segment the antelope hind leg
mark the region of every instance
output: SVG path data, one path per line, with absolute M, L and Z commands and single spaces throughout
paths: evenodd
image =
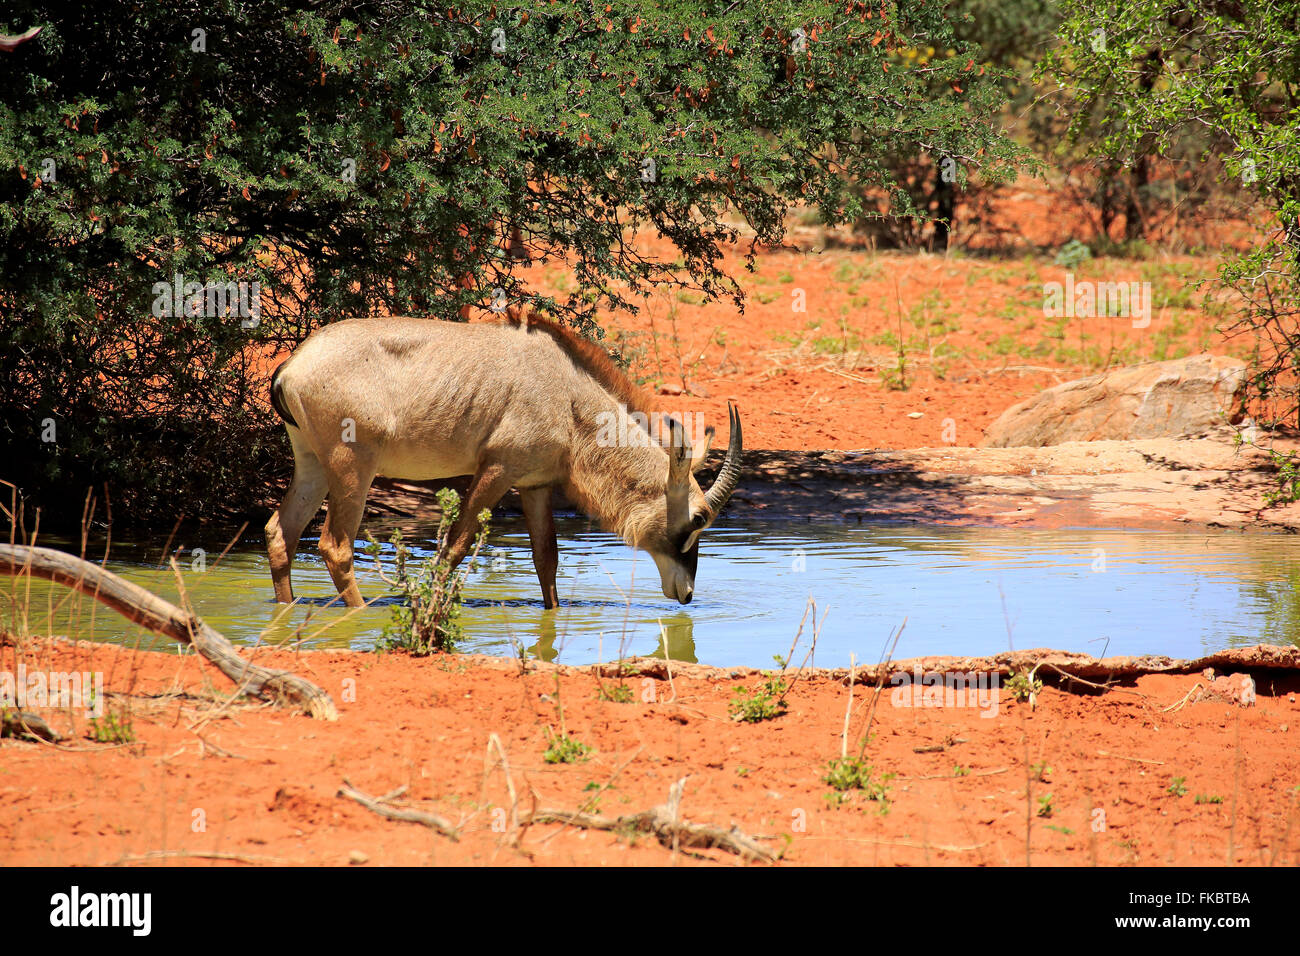
M 302 533 L 323 502 L 328 488 L 323 468 L 315 455 L 305 451 L 294 442 L 295 464 L 294 477 L 277 511 L 273 513 L 265 527 L 266 542 L 276 600 L 280 603 L 292 603 L 291 567 Z
M 331 481 L 326 519 L 319 546 L 332 579 L 345 604 L 350 607 L 360 607 L 364 604 L 354 578 L 353 567 L 353 543 L 362 519 L 367 494 L 374 475 L 368 468 L 364 473 L 353 472 L 346 488 L 337 486 Z

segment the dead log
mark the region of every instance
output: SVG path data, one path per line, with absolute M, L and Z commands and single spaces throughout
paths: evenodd
M 0 546 L 0 574 L 15 576 L 26 574 L 60 583 L 100 601 L 130 620 L 155 632 L 191 646 L 235 683 L 240 693 L 279 704 L 292 706 L 317 719 L 337 720 L 337 710 L 331 697 L 322 689 L 290 672 L 263 667 L 244 659 L 225 637 L 192 614 L 94 564 L 57 550 L 6 544 Z

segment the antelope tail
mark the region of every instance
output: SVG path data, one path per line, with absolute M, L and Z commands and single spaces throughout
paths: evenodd
M 290 425 L 297 427 L 298 424 L 284 405 L 282 394 L 283 387 L 280 381 L 280 376 L 287 362 L 277 367 L 272 377 L 270 385 L 270 402 L 273 409 L 281 419 Z

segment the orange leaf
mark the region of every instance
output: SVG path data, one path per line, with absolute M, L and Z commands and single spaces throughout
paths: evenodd
M 101 150 L 101 164 L 108 164 L 108 159 L 107 155 L 105 151 Z
M 390 164 L 390 159 L 389 154 L 385 151 L 381 151 L 382 160 L 380 170 L 381 172 L 386 171 Z
M 246 187 L 241 190 L 241 194 L 243 198 L 247 201 L 251 201 L 251 197 L 248 189 Z

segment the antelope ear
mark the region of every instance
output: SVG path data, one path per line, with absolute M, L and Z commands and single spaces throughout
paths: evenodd
M 683 486 L 689 481 L 692 463 L 692 449 L 684 429 L 680 422 L 664 414 L 663 421 L 667 425 L 670 439 L 667 450 L 669 458 L 669 486 Z
M 681 553 L 685 554 L 691 550 L 696 544 L 703 531 L 711 525 L 712 521 L 707 512 L 702 511 L 696 513 L 692 521 L 694 528 L 684 541 L 680 548 Z
M 694 473 L 703 465 L 704 461 L 708 454 L 715 435 L 715 430 L 713 426 L 708 426 L 705 431 L 705 440 L 699 448 L 694 449 L 691 464 L 691 472 Z

